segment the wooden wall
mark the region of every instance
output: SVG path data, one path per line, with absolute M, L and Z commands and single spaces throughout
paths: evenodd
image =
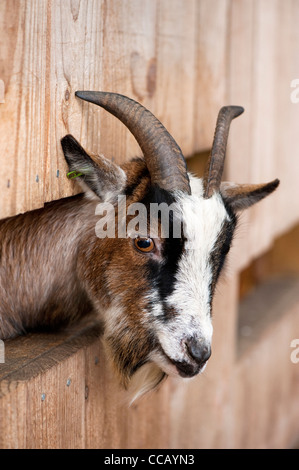
M 227 103 L 245 106 L 245 114 L 232 123 L 225 173 L 227 181 L 260 183 L 279 177 L 282 183 L 276 193 L 243 215 L 230 258 L 228 273 L 218 289 L 215 305 L 213 356 L 205 373 L 190 382 L 168 381 L 156 393 L 129 409 L 123 403 L 116 383 L 105 366 L 104 354 L 96 334 L 83 332 L 54 338 L 34 336 L 19 339 L 6 345 L 6 362 L 0 369 L 0 447 L 141 447 L 289 447 L 299 441 L 299 366 L 290 362 L 290 341 L 299 336 L 299 298 L 292 294 L 293 302 L 282 302 L 280 315 L 259 333 L 241 355 L 238 348 L 239 281 L 241 270 L 272 246 L 275 238 L 285 233 L 299 222 L 298 145 L 299 104 L 291 102 L 291 81 L 299 77 L 299 0 L 20 0 L 1 0 L 0 5 L 0 214 L 1 218 L 43 206 L 45 202 L 75 194 L 79 189 L 65 178 L 66 168 L 60 146 L 60 138 L 70 132 L 89 149 L 121 162 L 140 153 L 138 146 L 124 126 L 104 111 L 75 99 L 74 92 L 79 89 L 105 90 L 125 94 L 139 101 L 154 112 L 176 139 L 187 157 L 209 149 L 219 108 Z M 196 171 L 199 164 L 194 156 L 189 162 Z M 261 287 L 261 298 L 272 292 Z M 258 301 L 255 296 L 249 304 L 249 310 Z M 285 295 L 281 284 L 273 288 Z M 293 241 L 291 253 L 298 257 Z

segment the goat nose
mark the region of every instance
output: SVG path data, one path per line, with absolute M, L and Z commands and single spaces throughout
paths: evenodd
M 202 365 L 210 358 L 211 354 L 211 346 L 204 342 L 194 338 L 191 338 L 186 341 L 187 350 L 189 354 L 198 364 Z

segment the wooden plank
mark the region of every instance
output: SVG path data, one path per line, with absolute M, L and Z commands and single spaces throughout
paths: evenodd
M 225 165 L 223 179 L 229 181 L 240 183 L 250 182 L 251 160 L 251 124 L 252 80 L 252 67 L 254 62 L 253 51 L 253 22 L 252 24 L 254 2 L 236 1 L 232 0 L 228 15 L 226 61 L 225 65 L 227 72 L 226 76 L 227 104 L 244 106 L 245 113 L 232 122 L 229 135 L 227 155 Z M 250 246 L 248 239 L 250 231 L 249 229 L 250 213 L 249 211 L 241 215 L 233 243 L 233 247 L 230 253 L 230 265 L 232 269 L 238 270 L 243 265 L 247 263 L 251 255 L 248 251 L 248 244 Z M 246 243 L 246 249 L 243 248 Z
M 298 173 L 298 137 L 299 103 L 293 103 L 291 100 L 291 94 L 295 89 L 290 87 L 292 81 L 299 78 L 299 62 L 298 51 L 296 45 L 299 39 L 298 25 L 299 17 L 299 7 L 298 2 L 289 0 L 283 4 L 279 4 L 279 28 L 277 31 L 277 57 L 276 62 L 277 66 L 275 83 L 277 88 L 275 97 L 276 111 L 276 159 L 277 173 L 281 180 L 280 193 L 276 200 L 275 211 L 276 217 L 273 217 L 273 223 L 275 227 L 275 231 L 278 236 L 298 222 Z
M 226 89 L 227 83 L 226 57 L 227 53 L 227 42 L 228 24 L 229 2 L 225 0 L 220 1 L 216 0 L 201 0 L 196 2 L 196 26 L 197 32 L 196 43 L 195 82 L 194 117 L 193 122 L 194 138 L 193 151 L 205 151 L 211 148 L 217 116 L 220 108 L 227 103 Z
M 26 420 L 28 415 L 23 411 L 27 409 L 27 401 L 26 384 L 25 382 L 19 387 L 11 386 L 8 393 L 3 397 L 3 395 L 0 400 L 0 449 L 13 449 L 26 448 L 27 424 Z
M 90 150 L 95 153 L 102 152 L 119 162 L 141 153 L 137 144 L 126 128 L 112 116 L 89 104 L 84 104 L 73 96 L 76 89 L 106 90 L 126 94 L 142 102 L 161 118 L 187 154 L 193 152 L 193 101 L 194 71 L 195 0 L 188 1 L 176 0 L 175 9 L 171 1 L 160 3 L 150 0 L 115 0 L 108 2 L 94 0 L 77 2 L 49 2 L 45 0 L 28 2 L 11 2 L 7 0 L 1 2 L 1 28 L 0 47 L 2 52 L 0 68 L 6 91 L 5 102 L 0 109 L 1 136 L 0 141 L 0 153 L 5 175 L 1 180 L 1 195 L 3 194 L 0 218 L 42 206 L 44 202 L 75 194 L 80 189 L 65 178 L 66 167 L 59 141 L 67 133 L 72 133 Z
M 97 89 L 124 94 L 140 102 L 154 112 L 153 104 L 157 84 L 156 77 L 157 62 L 156 53 L 156 1 L 146 0 L 142 2 L 135 0 L 126 1 L 115 0 L 108 2 L 104 2 L 102 8 L 102 20 L 101 75 L 90 89 Z M 89 141 L 95 151 L 100 151 L 110 158 L 114 158 L 118 163 L 133 157 L 142 155 L 140 148 L 131 134 L 116 118 L 99 109 L 92 111 L 90 105 L 84 105 L 84 113 L 94 112 L 97 117 L 92 134 Z M 98 140 L 100 135 L 102 141 Z
M 5 383 L 1 382 L 2 391 L 6 387 L 6 393 L 1 396 L 0 401 L 1 432 L 0 443 L 0 448 L 25 448 L 29 449 L 48 448 L 84 448 L 84 430 L 82 416 L 84 416 L 84 356 L 83 352 L 79 351 L 42 372 L 25 380 L 17 381 L 13 379 Z
M 99 336 L 101 331 L 99 327 L 88 327 L 84 331 L 80 325 L 67 331 L 59 333 L 36 333 L 18 337 L 12 340 L 5 340 L 5 363 L 1 364 L 0 373 L 0 379 L 1 383 L 0 390 L 0 396 L 4 395 L 9 388 L 9 383 L 12 382 L 26 381 L 50 368 L 59 362 L 61 358 L 65 358 L 77 351 L 84 344 L 89 344 Z
M 281 236 L 275 239 L 270 249 L 262 255 L 252 261 L 248 267 L 239 274 L 240 288 L 240 300 L 254 288 L 264 282 L 277 277 L 281 276 L 289 277 L 291 283 L 293 278 L 299 275 L 299 257 L 294 255 L 297 251 L 299 236 L 299 225 L 296 225 L 294 228 Z
M 167 448 L 169 444 L 169 386 L 165 382 L 160 389 L 128 408 L 128 396 L 119 387 L 105 356 L 101 342 L 96 342 L 86 350 L 86 405 L 85 410 L 86 448 L 126 449 L 153 448 Z
M 227 99 L 230 104 L 235 105 L 243 106 L 245 110 L 244 114 L 233 121 L 230 130 L 228 145 L 228 153 L 225 168 L 224 178 L 234 182 L 245 183 L 250 176 L 252 162 L 251 161 L 252 121 L 252 69 L 254 61 L 253 40 L 253 22 L 254 2 L 248 2 L 232 0 L 229 14 L 229 18 L 227 62 Z
M 0 383 L 0 421 L 3 426 L 0 448 L 85 448 L 85 408 L 86 396 L 85 373 L 85 349 L 97 341 L 98 329 L 90 328 L 84 331 L 65 332 L 58 335 L 38 334 L 16 339 L 5 343 L 6 349 L 6 355 L 5 372 L 1 366 L 2 375 Z M 97 388 L 94 393 L 100 393 Z M 21 420 L 18 413 L 22 413 Z
M 76 184 L 69 182 L 65 176 L 67 168 L 60 144 L 61 138 L 68 133 L 72 133 L 80 141 L 82 122 L 82 106 L 74 96 L 74 92 L 79 88 L 84 88 L 84 82 L 88 89 L 97 76 L 97 82 L 93 85 L 99 87 L 100 67 L 99 55 L 95 52 L 101 50 L 101 30 L 102 26 L 101 15 L 102 1 L 92 1 L 86 2 L 62 2 L 58 1 L 48 2 L 47 15 L 48 22 L 47 37 L 39 39 L 46 42 L 46 55 L 47 67 L 45 79 L 46 89 L 47 118 L 44 123 L 45 139 L 44 157 L 45 161 L 45 182 L 44 201 L 49 201 L 70 195 L 80 191 Z M 89 116 L 90 127 L 89 131 L 92 135 L 93 123 L 93 117 L 92 112 Z
M 89 348 L 86 352 L 85 389 L 85 423 L 86 433 L 85 444 L 86 448 L 119 448 L 121 444 L 121 431 L 123 424 L 123 419 L 121 411 L 119 411 L 119 406 L 120 400 L 113 402 L 116 395 L 117 389 L 113 376 L 106 365 L 103 355 L 103 349 L 99 341 Z
M 85 366 L 83 345 L 87 346 L 96 340 L 100 331 L 96 328 L 89 328 L 83 331 L 79 329 L 59 334 L 38 334 L 21 337 L 5 342 L 5 364 L 1 364 L 0 389 L 0 448 L 45 448 L 84 447 L 85 436 L 82 421 L 84 414 L 84 394 L 85 390 L 84 371 Z
M 1 436 L 0 448 L 7 448 L 175 448 L 288 447 L 298 436 L 298 367 L 290 361 L 290 344 L 299 324 L 299 305 L 287 306 L 280 320 L 273 322 L 251 348 L 238 359 L 236 368 L 234 353 L 235 348 L 234 325 L 236 320 L 237 276 L 227 279 L 228 286 L 221 285 L 214 306 L 214 337 L 212 358 L 204 374 L 188 382 L 168 380 L 159 390 L 129 409 L 107 362 L 101 344 L 92 332 L 71 337 L 63 344 L 53 345 L 53 337 L 49 342 L 50 348 L 35 359 L 29 353 L 28 362 L 1 380 L 0 416 Z M 37 348 L 34 344 L 35 338 L 30 338 L 33 350 L 40 351 L 41 343 L 37 336 Z M 40 364 L 38 368 L 33 367 L 34 360 Z M 220 293 L 225 287 L 225 294 Z
M 0 448 L 166 448 L 169 444 L 169 388 L 167 384 L 132 406 L 128 408 L 128 397 L 120 387 L 107 360 L 102 344 L 98 339 L 99 331 L 96 327 L 62 333 L 58 335 L 48 334 L 29 335 L 5 342 L 6 350 L 6 364 L 1 364 L 0 393 Z
M 6 103 L 5 102 L 5 86 L 3 80 L 0 79 L 0 104 Z
M 212 355 L 205 371 L 200 375 L 185 383 L 179 380 L 174 380 L 172 384 L 170 418 L 171 446 L 175 448 L 228 448 L 231 444 L 231 435 L 230 431 L 232 423 L 230 417 L 230 407 L 231 385 L 230 381 L 235 359 L 235 344 L 234 325 L 236 320 L 238 287 L 237 275 L 227 276 L 218 287 L 213 308 L 213 316 L 214 336 L 212 344 Z
M 274 276 L 261 284 L 254 289 L 243 300 L 240 304 L 238 319 L 238 338 L 237 353 L 238 357 L 245 353 L 250 346 L 256 344 L 270 325 L 281 318 L 286 311 L 290 311 L 298 302 L 299 276 Z
M 229 95 L 232 102 L 237 102 L 245 107 L 245 113 L 231 128 L 226 178 L 238 182 L 256 182 L 268 181 L 277 177 L 281 179 L 281 185 L 273 195 L 241 216 L 241 225 L 235 244 L 235 267 L 240 270 L 253 258 L 259 255 L 271 245 L 273 237 L 290 228 L 298 219 L 295 204 L 298 188 L 295 183 L 294 170 L 297 161 L 293 151 L 297 148 L 294 129 L 298 120 L 299 108 L 290 102 L 291 79 L 298 67 L 297 55 L 291 37 L 296 34 L 295 25 L 298 12 L 293 2 L 287 1 L 283 3 L 277 2 L 237 2 L 232 1 L 230 28 L 229 66 L 230 73 L 228 79 Z
M 273 97 L 277 95 L 276 81 L 272 79 L 276 73 L 276 41 L 280 20 L 277 1 L 272 1 L 270 9 L 267 1 L 263 0 L 255 4 L 254 15 L 254 47 L 255 67 L 253 67 L 252 99 L 253 103 L 252 110 L 252 143 L 251 158 L 252 162 L 251 175 L 252 181 L 261 182 L 273 180 L 277 175 L 275 165 L 275 146 L 277 139 L 275 114 L 276 108 Z M 251 232 L 251 247 L 252 257 L 268 248 L 273 236 L 273 212 L 275 208 L 275 203 L 279 195 L 277 192 L 253 208 L 251 212 L 253 226 Z
M 67 359 L 62 361 L 56 366 L 30 381 L 26 385 L 27 394 L 26 399 L 26 403 L 18 403 L 19 409 L 26 409 L 26 439 L 25 448 L 41 449 L 62 448 L 80 448 L 84 447 L 84 435 L 85 431 L 83 418 L 84 414 L 84 351 L 79 351 Z
M 124 448 L 133 449 L 161 449 L 169 448 L 170 444 L 170 403 L 171 383 L 168 379 L 161 384 L 158 390 L 154 391 L 126 410 L 126 426 L 123 431 L 124 435 L 123 444 Z
M 275 172 L 272 168 L 274 164 L 274 121 L 273 80 L 275 63 L 273 56 L 276 14 L 275 2 L 270 4 L 262 2 L 244 2 L 232 1 L 230 27 L 228 91 L 230 103 L 242 105 L 245 109 L 245 113 L 231 125 L 226 178 L 231 181 L 242 183 L 257 183 L 273 179 Z M 247 264 L 250 259 L 263 251 L 269 242 L 269 230 L 266 225 L 271 217 L 269 208 L 273 203 L 270 198 L 245 212 L 241 217 L 241 228 L 238 232 L 234 250 L 234 260 L 236 268 L 240 268 Z
M 103 34 L 102 77 L 99 89 L 122 93 L 135 99 L 150 109 L 163 123 L 182 147 L 187 155 L 193 152 L 193 134 L 192 130 L 193 114 L 193 100 L 192 89 L 194 81 L 193 73 L 195 24 L 194 19 L 195 1 L 191 0 L 185 2 L 178 0 L 174 3 L 167 0 L 161 3 L 154 1 L 134 1 L 125 2 L 117 0 L 106 4 L 103 10 L 104 19 Z M 100 150 L 96 145 L 99 128 L 103 137 L 100 146 L 102 152 L 106 155 L 112 155 L 118 163 L 141 153 L 140 148 L 127 130 L 115 118 L 100 110 L 93 111 L 98 117 L 98 124 L 93 132 L 92 145 L 95 152 Z M 90 105 L 83 105 L 84 112 L 90 112 Z
M 290 345 L 299 324 L 299 302 L 286 312 L 280 320 L 272 323 L 271 327 L 266 330 L 262 338 L 238 361 L 234 376 L 233 399 L 233 406 L 232 410 L 234 426 L 234 448 L 289 448 L 298 443 L 299 431 L 298 395 L 299 391 L 299 373 L 298 364 L 292 363 L 290 356 L 292 351 Z
M 45 110 L 43 73 L 45 69 L 44 50 L 44 44 L 36 41 L 36 37 L 41 37 L 46 34 L 46 2 L 42 0 L 37 6 L 37 2 L 23 2 L 7 1 L 1 2 L 0 11 L 0 25 L 1 29 L 0 42 L 1 57 L 0 74 L 5 86 L 5 103 L 0 106 L 0 120 L 1 124 L 0 141 L 2 174 L 1 181 L 1 218 L 10 215 L 40 206 L 43 202 L 43 154 L 42 150 L 44 145 L 43 134 L 40 130 L 40 125 L 45 119 Z
M 158 117 L 173 136 L 186 156 L 191 155 L 194 151 L 193 133 L 195 89 L 195 56 L 196 20 L 196 7 L 198 2 L 194 0 L 166 0 L 157 4 L 156 54 L 157 60 L 157 70 L 156 75 L 157 87 L 155 95 L 155 111 Z

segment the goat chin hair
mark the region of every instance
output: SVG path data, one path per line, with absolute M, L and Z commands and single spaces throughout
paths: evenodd
M 162 380 L 168 376 L 163 372 L 159 366 L 154 363 L 150 362 L 145 364 L 136 371 L 130 380 L 128 388 L 129 400 L 129 407 L 137 400 L 142 396 L 151 391 L 155 389 L 162 381 Z

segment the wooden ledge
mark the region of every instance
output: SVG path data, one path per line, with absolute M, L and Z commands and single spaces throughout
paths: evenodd
M 238 356 L 242 356 L 248 349 L 256 344 L 260 341 L 264 333 L 280 319 L 291 312 L 296 305 L 299 306 L 299 276 L 276 276 L 267 280 L 254 289 L 241 301 L 239 311 L 238 334 L 238 339 L 237 350 Z
M 27 381 L 48 370 L 70 356 L 75 353 L 80 349 L 88 346 L 97 340 L 100 336 L 102 331 L 100 325 L 90 325 L 84 327 L 80 326 L 59 332 L 51 333 L 31 333 L 27 335 L 4 341 L 5 349 L 5 363 L 0 363 L 0 398 L 10 390 L 9 383 L 14 382 Z
M 169 444 L 169 388 L 167 384 L 136 405 L 129 407 L 127 399 L 107 361 L 100 336 L 102 331 L 100 326 L 90 325 L 66 332 L 51 334 L 41 333 L 31 334 L 5 342 L 5 363 L 0 365 L 0 449 L 20 448 L 24 449 L 103 448 L 167 448 Z

